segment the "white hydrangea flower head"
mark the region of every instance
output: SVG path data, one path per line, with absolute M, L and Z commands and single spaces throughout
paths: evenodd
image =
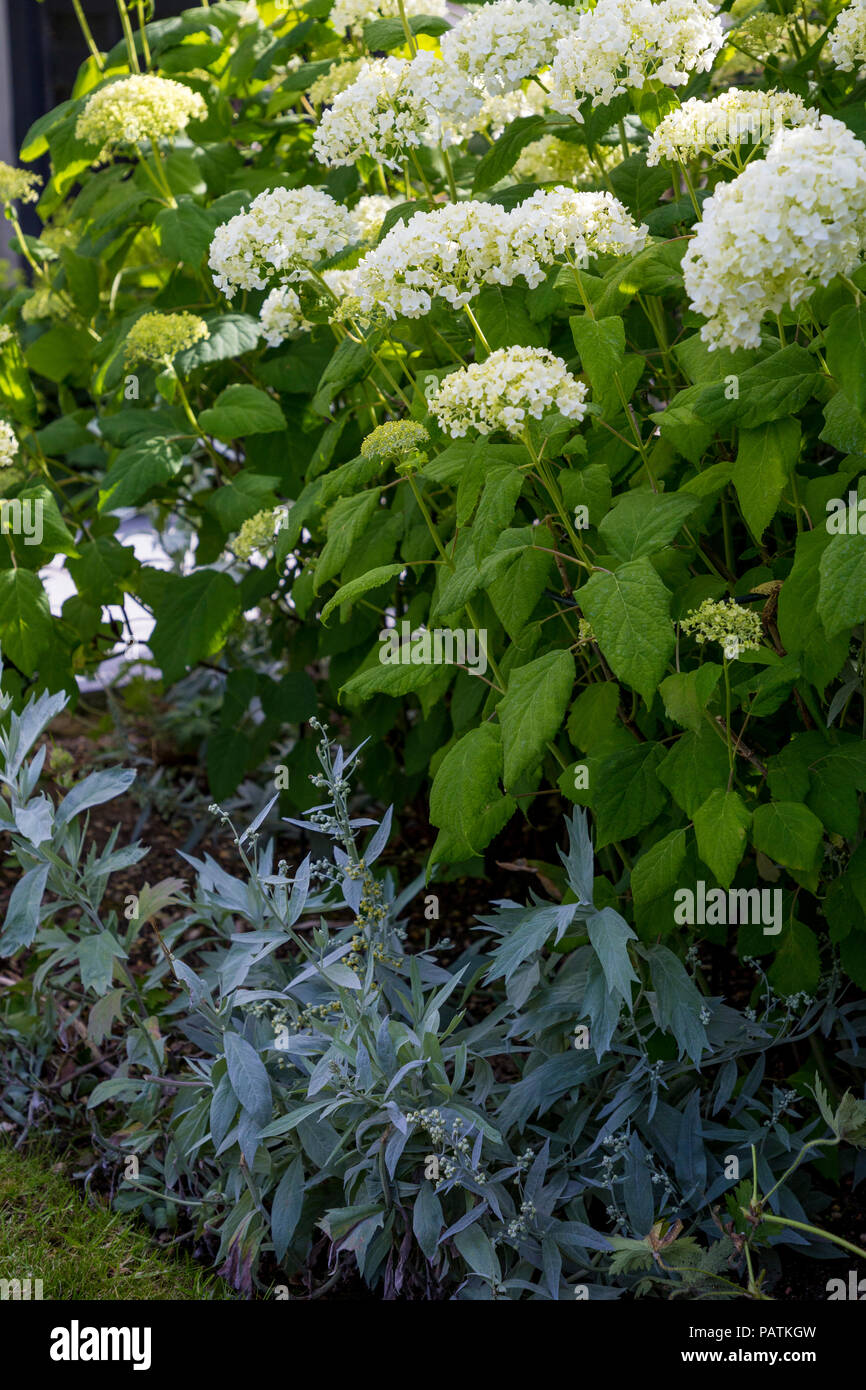
M 831 57 L 839 69 L 844 72 L 855 70 L 857 78 L 861 80 L 866 76 L 866 0 L 850 0 L 849 4 L 839 13 L 835 26 L 828 36 L 828 46 Z
M 372 313 L 378 305 L 388 317 L 419 317 L 429 312 L 436 296 L 458 309 L 469 303 L 485 284 L 511 285 L 520 276 L 531 288 L 543 282 L 548 267 L 562 257 L 583 264 L 597 254 L 625 255 L 646 245 L 647 227 L 637 225 L 622 204 L 609 193 L 589 193 L 563 187 L 538 191 L 509 213 L 492 203 L 469 201 L 415 214 L 408 222 L 396 224 L 362 259 L 357 268 L 357 291 L 363 312 Z
M 548 266 L 563 258 L 584 268 L 598 254 L 622 256 L 644 249 L 648 240 L 648 227 L 644 224 L 638 225 L 623 204 L 609 192 L 577 191 L 566 186 L 539 190 L 512 211 L 518 230 L 512 245 L 512 253 L 521 273 L 524 260 Z
M 562 183 L 595 182 L 599 177 L 599 172 L 585 146 L 565 141 L 553 135 L 547 135 L 525 146 L 511 172 L 510 178 L 511 182 Z
M 13 429 L 5 420 L 0 419 L 0 470 L 13 465 L 17 456 L 19 447 L 17 438 Z
M 458 24 L 442 36 L 440 43 L 443 59 L 493 94 L 514 90 L 522 80 L 549 66 L 554 56 L 557 41 L 575 27 L 578 12 L 549 0 L 493 0 L 466 11 Z
M 649 165 L 656 165 L 663 159 L 687 162 L 706 152 L 718 161 L 744 142 L 756 147 L 770 143 L 779 130 L 787 126 L 815 125 L 821 115 L 817 109 L 808 107 L 798 95 L 786 92 L 732 89 L 708 101 L 693 97 L 666 116 L 650 137 L 646 160 Z
M 573 32 L 559 39 L 550 72 L 551 106 L 580 120 L 580 103 L 591 94 L 594 106 L 606 104 L 630 89 L 640 89 L 650 77 L 672 86 L 684 85 L 693 72 L 709 71 L 723 43 L 723 27 L 710 0 L 598 0 L 596 7 L 579 15 Z
M 259 315 L 264 337 L 269 346 L 276 347 L 286 340 L 305 330 L 310 326 L 303 316 L 300 300 L 296 291 L 289 286 L 279 286 L 270 291 L 261 307 Z
M 707 319 L 700 336 L 712 347 L 753 348 L 760 344 L 760 325 L 767 312 L 779 313 L 786 304 L 793 308 L 811 293 L 815 284 L 826 285 L 837 273 L 848 274 L 858 266 L 866 240 L 866 146 L 841 122 L 824 114 L 817 124 L 783 130 L 775 137 L 764 160 L 750 165 L 736 179 L 717 188 L 703 206 L 703 218 L 683 260 L 685 286 L 692 307 Z
M 365 62 L 352 84 L 334 97 L 332 106 L 324 111 L 313 140 L 313 150 L 319 162 L 331 167 L 353 165 L 362 153 L 387 166 L 400 171 L 407 149 L 440 143 L 452 144 L 463 138 L 461 124 L 475 116 L 483 100 L 459 71 L 428 50 L 421 50 L 411 61 L 393 57 Z
M 397 223 L 361 260 L 358 266 L 358 292 L 363 312 L 372 313 L 379 305 L 389 319 L 401 315 L 414 318 L 428 313 L 436 296 L 458 308 L 469 302 L 485 284 L 511 284 L 513 280 L 509 239 L 514 217 L 493 204 L 469 201 L 415 214 L 409 221 Z M 545 274 L 539 267 L 537 284 Z
M 380 231 L 386 215 L 390 209 L 400 204 L 403 200 L 387 196 L 383 195 L 366 195 L 360 198 L 350 212 L 357 229 L 358 239 L 366 241 L 375 240 Z
M 105 160 L 116 147 L 139 144 L 143 140 L 154 142 L 173 139 L 183 133 L 191 120 L 204 120 L 208 113 L 203 97 L 180 82 L 151 75 L 134 75 L 110 83 L 100 88 L 89 97 L 76 125 L 77 139 L 101 146 L 98 160 Z
M 286 283 L 304 279 L 310 266 L 335 254 L 356 239 L 356 228 L 350 212 L 323 190 L 311 185 L 294 189 L 278 188 L 259 193 L 246 212 L 239 214 L 217 228 L 209 251 L 209 264 L 215 284 L 230 300 L 238 289 L 266 289 L 278 278 Z
M 579 421 L 585 416 L 586 385 L 572 376 L 563 361 L 547 349 L 516 346 L 496 350 L 486 359 L 448 375 L 428 397 L 428 405 L 441 427 L 454 438 L 464 437 L 471 428 L 484 436 L 499 429 L 513 435 L 523 434 L 529 419 L 541 419 L 544 414 L 557 410 L 567 418 Z
M 348 29 L 354 34 L 359 34 L 365 25 L 382 18 L 400 16 L 399 0 L 337 0 L 329 14 L 330 24 L 341 33 Z M 447 18 L 447 0 L 404 0 L 404 8 L 407 18 L 419 15 L 441 18 Z

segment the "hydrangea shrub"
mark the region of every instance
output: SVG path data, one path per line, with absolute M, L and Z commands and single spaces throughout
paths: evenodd
M 27 271 L 4 295 L 0 327 L 0 495 L 44 508 L 38 546 L 6 529 L 0 540 L 0 643 L 20 686 L 66 687 L 114 646 L 105 610 L 131 594 L 153 614 L 152 657 L 168 686 L 207 663 L 224 704 L 205 751 L 214 796 L 225 797 L 289 729 L 292 747 L 286 809 L 304 807 L 315 752 L 301 725 L 315 709 L 348 711 L 356 735 L 377 740 L 363 777 L 368 793 L 400 803 L 422 794 L 438 832 L 430 873 L 475 868 L 499 832 L 551 795 L 592 812 L 601 895 L 643 942 L 674 936 L 676 894 L 714 895 L 699 932 L 765 962 L 779 992 L 811 994 L 833 969 L 866 986 L 866 863 L 860 834 L 866 774 L 863 635 L 866 571 L 858 508 L 866 446 L 866 152 L 864 4 L 827 1 L 770 14 L 702 0 L 601 0 L 587 8 L 525 0 L 465 6 L 224 1 L 136 28 L 107 56 L 91 49 L 69 101 L 36 122 L 0 189 Z M 483 637 L 484 678 L 453 662 L 383 659 L 383 635 L 403 626 Z M 192 554 L 167 570 L 142 567 L 116 530 L 131 508 L 183 530 Z M 778 891 L 780 929 L 721 912 L 722 899 Z M 53 616 L 38 570 L 61 553 L 77 590 Z M 38 196 L 41 236 L 22 231 L 17 208 Z

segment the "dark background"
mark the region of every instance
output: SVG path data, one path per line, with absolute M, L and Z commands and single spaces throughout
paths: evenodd
M 87 57 L 87 49 L 70 0 L 0 0 L 6 6 L 10 39 L 12 79 L 16 142 L 19 146 L 26 131 L 35 119 L 69 97 L 79 64 Z M 82 0 L 82 5 L 97 44 L 103 51 L 110 49 L 122 36 L 115 0 Z M 169 17 L 191 7 L 191 0 L 156 0 L 156 18 Z
M 78 68 L 89 54 L 70 0 L 0 0 L 0 6 L 5 7 L 8 39 L 8 69 L 12 75 L 11 86 L 12 130 L 6 133 L 13 147 L 5 156 L 13 164 L 27 131 L 34 121 L 70 96 Z M 115 0 L 82 0 L 82 6 L 97 45 L 106 52 L 123 37 Z M 192 0 L 156 0 L 156 18 L 171 17 L 191 7 Z M 40 224 L 31 206 L 20 209 L 25 230 L 37 235 Z

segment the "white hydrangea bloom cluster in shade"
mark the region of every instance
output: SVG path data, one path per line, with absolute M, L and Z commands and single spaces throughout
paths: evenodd
M 508 124 L 521 117 L 544 114 L 549 108 L 549 95 L 538 83 L 531 81 L 524 87 L 519 87 L 509 92 L 486 96 L 479 111 L 471 122 L 467 122 L 464 129 L 466 135 L 483 130 L 493 141 L 501 135 Z
M 357 238 L 356 227 L 350 212 L 324 191 L 311 185 L 295 189 L 278 188 L 258 194 L 247 211 L 239 214 L 217 228 L 209 251 L 209 263 L 215 284 L 230 300 L 238 289 L 267 289 L 277 275 L 288 282 L 303 279 L 309 266 L 336 253 Z
M 260 309 L 260 321 L 265 339 L 270 347 L 276 347 L 286 340 L 311 329 L 315 326 L 305 316 L 299 295 L 292 287 L 283 285 L 271 290 Z M 325 269 L 321 277 L 338 301 L 331 318 L 342 318 L 345 310 L 355 292 L 356 270 Z
M 638 225 L 621 202 L 608 192 L 577 191 L 563 186 L 551 189 L 539 189 L 511 213 L 520 229 L 512 250 L 522 275 L 524 261 L 548 266 L 563 257 L 583 267 L 598 254 L 622 256 L 644 249 L 649 238 L 646 224 Z
M 569 188 L 541 189 L 509 213 L 494 204 L 469 201 L 415 214 L 408 222 L 396 224 L 360 261 L 357 268 L 357 292 L 363 313 L 373 313 L 379 306 L 388 317 L 419 317 L 429 312 L 436 296 L 459 308 L 469 303 L 485 284 L 511 285 L 520 276 L 532 287 L 541 283 L 549 266 L 563 256 L 584 265 L 595 254 L 627 254 L 646 245 L 647 227 L 638 227 L 622 204 L 609 193 L 576 192 Z
M 11 426 L 4 420 L 0 419 L 0 469 L 9 467 L 13 465 L 18 453 L 18 440 Z
M 511 171 L 510 180 L 515 183 L 524 182 L 548 183 L 559 182 L 593 182 L 599 179 L 599 171 L 585 146 L 565 141 L 553 135 L 547 135 L 525 147 Z
M 289 286 L 279 286 L 269 292 L 260 310 L 260 321 L 265 339 L 270 347 L 276 347 L 289 338 L 306 329 L 310 326 L 304 317 L 299 296 L 295 290 Z
M 355 33 L 360 33 L 364 25 L 385 17 L 400 17 L 399 0 L 336 0 L 329 16 L 331 25 L 340 32 L 350 29 Z M 445 18 L 447 14 L 447 0 L 404 0 L 404 8 L 407 18 L 418 15 Z
M 184 132 L 190 120 L 204 120 L 207 115 L 207 107 L 201 95 L 179 82 L 151 75 L 134 75 L 100 88 L 89 97 L 76 125 L 76 138 L 100 146 L 99 160 L 105 159 L 115 147 L 130 144 L 135 145 L 144 140 L 155 142 L 172 139 Z
M 550 71 L 551 105 L 557 110 L 581 119 L 579 107 L 587 95 L 593 96 L 593 105 L 607 104 L 629 89 L 640 89 L 650 77 L 674 87 L 686 83 L 692 72 L 709 71 L 723 43 L 723 28 L 709 0 L 599 0 L 595 8 L 579 15 L 574 31 L 559 40 Z
M 816 109 L 807 107 L 800 96 L 792 93 L 772 91 L 747 91 L 732 87 L 723 94 L 708 101 L 693 97 L 664 118 L 650 137 L 647 155 L 648 165 L 656 165 L 663 159 L 688 161 L 707 151 L 717 160 L 742 143 L 767 144 L 783 127 L 816 124 L 821 113 Z
M 325 110 L 314 135 L 313 150 L 320 163 L 333 167 L 353 165 L 362 153 L 399 171 L 407 149 L 440 143 L 452 145 L 463 138 L 463 123 L 472 119 L 481 107 L 482 98 L 461 72 L 428 50 L 422 50 L 410 61 L 393 57 L 366 62 L 351 85 L 335 96 L 331 107 Z
M 847 72 L 857 69 L 858 80 L 866 77 L 866 0 L 853 0 L 839 13 L 835 27 L 828 36 L 828 46 L 831 57 L 841 71 Z
M 458 24 L 442 36 L 440 43 L 443 59 L 493 94 L 513 90 L 525 78 L 549 66 L 554 56 L 557 40 L 575 27 L 576 12 L 550 0 L 493 0 L 487 3 L 466 11 Z
M 841 122 L 823 115 L 818 124 L 780 131 L 770 146 L 765 160 L 750 165 L 735 180 L 716 189 L 703 206 L 703 218 L 683 260 L 685 286 L 692 307 L 707 318 L 700 335 L 712 347 L 758 347 L 763 316 L 797 304 L 810 295 L 814 282 L 824 286 L 838 273 L 849 274 L 858 264 L 866 239 L 866 146 Z
M 362 240 L 374 240 L 379 234 L 387 212 L 404 200 L 382 195 L 366 195 L 359 199 L 350 212 L 357 229 L 358 238 Z
M 587 386 L 570 375 L 565 363 L 547 349 L 515 346 L 496 350 L 487 359 L 447 375 L 428 397 L 428 406 L 442 427 L 454 438 L 464 437 L 471 428 L 484 435 L 500 429 L 517 436 L 525 429 L 529 417 L 539 420 L 546 412 L 557 411 L 568 418 L 579 421 L 584 417 Z

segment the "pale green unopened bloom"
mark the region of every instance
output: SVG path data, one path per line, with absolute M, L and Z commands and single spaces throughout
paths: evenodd
M 18 443 L 16 435 L 9 424 L 0 418 L 0 469 L 12 466 L 18 453 Z
M 173 139 L 184 131 L 190 120 L 205 120 L 208 110 L 202 96 L 179 82 L 151 75 L 134 75 L 102 87 L 91 95 L 76 125 L 77 139 L 101 146 L 98 158 L 102 161 L 117 146 L 136 145 L 143 140 L 157 141 Z
M 719 600 L 708 599 L 682 619 L 680 625 L 684 633 L 692 633 L 700 644 L 710 641 L 719 643 L 727 657 L 735 659 L 741 650 L 759 650 L 763 633 L 761 620 L 758 614 L 743 607 L 733 599 Z
M 419 423 L 407 420 L 386 422 L 375 429 L 362 441 L 361 452 L 364 457 L 380 459 L 384 461 L 395 461 L 406 458 L 420 450 L 429 440 L 429 435 L 426 429 Z
M 316 79 L 310 87 L 308 96 L 311 103 L 315 105 L 322 105 L 331 102 L 335 96 L 347 88 L 356 78 L 366 59 L 360 58 L 341 63 L 335 62 L 328 71 Z
M 236 557 L 242 560 L 248 560 L 254 551 L 267 552 L 273 544 L 275 534 L 278 527 L 285 519 L 286 514 L 285 507 L 274 510 L 263 510 L 244 521 L 236 538 L 231 547 Z
M 203 319 L 191 313 L 181 312 L 170 314 L 147 312 L 134 324 L 126 338 L 125 353 L 126 366 L 139 362 L 165 363 L 172 361 L 177 354 L 191 347 L 198 341 L 207 339 L 211 336 Z
M 24 203 L 34 202 L 39 198 L 38 190 L 42 182 L 38 175 L 26 170 L 16 168 L 0 161 L 0 202 L 7 207 L 16 201 Z

